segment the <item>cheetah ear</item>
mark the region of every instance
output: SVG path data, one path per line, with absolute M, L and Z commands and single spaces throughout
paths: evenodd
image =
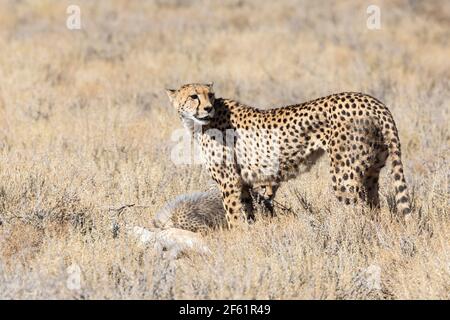
M 213 88 L 214 82 L 211 82 L 207 84 L 207 85 L 211 91 Z
M 173 89 L 164 89 L 166 90 L 166 94 L 167 94 L 171 103 L 173 103 L 174 100 L 176 96 L 177 90 Z

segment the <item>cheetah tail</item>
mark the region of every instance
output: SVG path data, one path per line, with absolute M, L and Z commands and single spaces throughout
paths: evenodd
M 394 179 L 395 195 L 396 206 L 398 212 L 402 213 L 404 218 L 408 218 L 411 211 L 411 206 L 407 188 L 406 179 L 405 181 L 403 166 L 401 158 L 401 147 L 400 142 L 396 128 L 392 118 L 392 124 L 391 128 L 385 126 L 381 126 L 384 139 L 385 143 L 388 147 L 389 157 L 391 161 L 392 173 Z

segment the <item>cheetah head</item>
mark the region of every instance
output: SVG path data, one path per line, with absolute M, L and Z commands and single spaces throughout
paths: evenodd
M 213 83 L 209 84 L 187 84 L 178 89 L 166 89 L 166 92 L 172 105 L 176 108 L 179 114 L 183 119 L 192 121 L 197 124 L 204 125 L 208 124 L 214 115 L 214 104 L 215 96 L 213 90 Z
M 252 191 L 257 197 L 261 201 L 266 205 L 270 205 L 271 206 L 273 205 L 273 201 L 277 190 L 279 186 L 279 184 L 275 182 L 267 182 L 265 183 L 255 183 L 252 187 Z

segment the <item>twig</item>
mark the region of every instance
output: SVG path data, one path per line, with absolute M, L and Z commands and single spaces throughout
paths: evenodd
M 272 200 L 274 204 L 275 205 L 280 209 L 287 211 L 295 215 L 296 216 L 298 215 L 291 209 L 293 208 L 287 207 L 279 202 L 275 200 Z
M 127 204 L 125 205 L 124 205 L 118 208 L 109 208 L 108 211 L 118 212 L 117 213 L 119 216 L 124 210 L 128 208 L 135 207 L 135 204 Z
M 151 206 L 145 205 L 137 205 L 133 203 L 134 204 L 127 204 L 120 206 L 122 207 L 116 208 L 108 208 L 108 211 L 112 212 L 116 212 L 119 216 L 125 209 L 132 208 L 141 209 L 150 208 L 151 208 Z

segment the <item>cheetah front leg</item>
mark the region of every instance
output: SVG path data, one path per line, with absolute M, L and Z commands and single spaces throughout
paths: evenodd
M 243 201 L 244 189 L 242 184 L 238 176 L 232 176 L 231 179 L 229 174 L 227 181 L 219 181 L 219 186 L 223 196 L 223 204 L 225 211 L 227 225 L 229 229 L 239 226 L 246 225 L 247 217 L 245 210 L 245 205 Z

